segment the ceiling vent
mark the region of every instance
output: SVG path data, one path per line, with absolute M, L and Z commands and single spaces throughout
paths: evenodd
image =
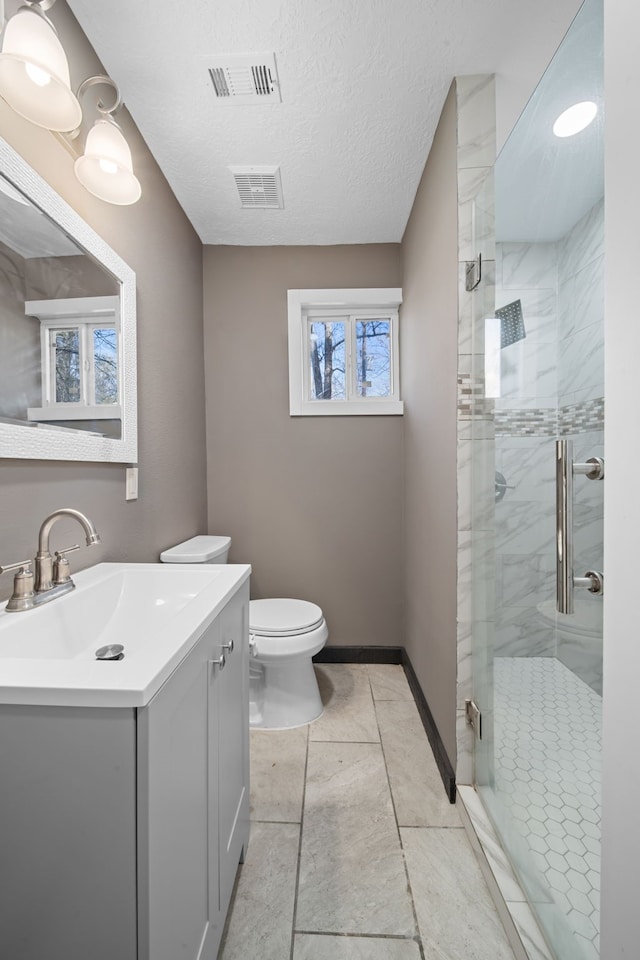
M 242 207 L 248 209 L 280 209 L 284 208 L 280 171 L 279 166 L 233 166 L 229 168 L 233 174 L 240 197 Z
M 213 66 L 208 68 L 217 101 L 237 104 L 248 103 L 281 102 L 280 90 L 274 53 L 246 53 L 236 54 L 220 55 Z

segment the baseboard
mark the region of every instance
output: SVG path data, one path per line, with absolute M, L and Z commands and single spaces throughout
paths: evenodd
M 411 690 L 414 696 L 426 734 L 433 751 L 435 760 L 443 782 L 450 803 L 456 803 L 456 791 L 455 772 L 448 755 L 425 696 L 414 670 L 413 666 L 405 648 L 402 648 L 402 664 Z
M 366 646 L 326 646 L 312 658 L 315 663 L 373 663 L 402 664 L 403 648 L 388 646 Z
M 455 772 L 451 763 L 410 659 L 404 647 L 363 646 L 326 646 L 312 659 L 317 663 L 382 663 L 402 665 L 415 701 L 448 797 L 451 803 L 455 803 L 456 793 Z

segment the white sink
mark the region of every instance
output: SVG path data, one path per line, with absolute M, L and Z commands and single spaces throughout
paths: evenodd
M 87 706 L 144 706 L 184 657 L 225 602 L 250 575 L 249 565 L 179 565 L 102 563 L 73 576 L 77 589 L 36 609 L 20 613 L 0 611 L 0 703 Z M 96 650 L 111 643 L 124 646 L 124 659 L 116 661 L 96 660 Z

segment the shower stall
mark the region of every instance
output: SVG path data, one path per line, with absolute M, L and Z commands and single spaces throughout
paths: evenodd
M 603 224 L 603 149 L 602 0 L 586 0 L 473 203 L 473 232 L 485 255 L 466 288 L 472 287 L 471 459 L 472 689 L 467 718 L 474 726 L 473 782 L 514 874 L 543 932 L 549 956 L 559 960 L 597 960 L 599 953 L 600 825 L 600 753 L 602 675 L 604 425 Z M 572 135 L 559 135 L 553 124 L 567 109 L 586 102 L 596 105 L 595 119 Z

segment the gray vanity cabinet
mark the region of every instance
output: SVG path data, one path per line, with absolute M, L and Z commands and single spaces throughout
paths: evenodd
M 248 618 L 249 586 L 245 581 L 145 708 L 101 708 L 0 705 L 0 957 L 18 960 L 203 960 L 216 960 L 237 867 L 248 839 Z M 233 640 L 233 651 L 226 650 L 224 669 L 214 663 Z
M 138 865 L 141 900 L 139 907 L 139 960 L 215 960 L 218 950 L 237 867 L 248 838 L 248 586 L 244 587 L 225 607 L 182 664 L 138 716 L 138 753 L 140 765 L 138 783 Z
M 140 960 L 215 960 L 238 864 L 248 837 L 249 808 L 248 801 L 248 587 L 230 600 L 179 668 L 143 710 L 138 711 L 138 750 L 139 762 L 138 799 L 138 845 L 140 890 L 144 899 L 140 905 Z M 224 656 L 224 667 L 218 662 Z

